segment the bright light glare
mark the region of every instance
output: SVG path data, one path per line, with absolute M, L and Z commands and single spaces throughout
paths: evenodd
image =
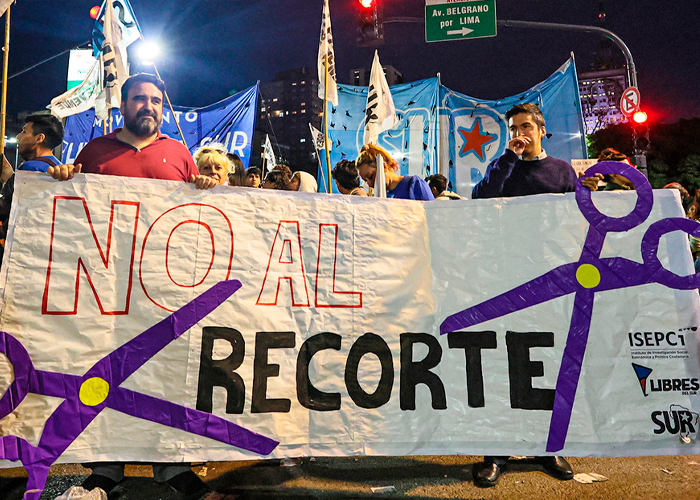
M 641 111 L 636 111 L 633 116 L 633 120 L 637 123 L 643 123 L 647 121 L 647 115 L 645 112 Z
M 5 140 L 6 144 L 15 144 L 17 143 L 17 139 L 14 137 L 9 137 L 11 138 L 5 137 Z
M 90 9 L 89 13 L 91 18 L 93 19 L 97 19 L 100 10 L 100 6 L 94 6 Z
M 359 0 L 361 5 L 365 8 L 369 8 L 372 7 L 373 0 Z
M 161 53 L 161 50 L 159 44 L 152 42 L 147 42 L 143 41 L 139 46 L 136 54 L 138 59 L 145 63 L 151 63 L 156 60 Z

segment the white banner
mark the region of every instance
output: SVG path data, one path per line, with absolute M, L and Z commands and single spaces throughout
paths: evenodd
M 676 194 L 667 189 L 655 192 L 648 216 L 637 205 L 627 231 L 596 221 L 592 230 L 574 194 L 437 203 L 218 187 L 204 193 L 185 183 L 89 175 L 59 184 L 44 175 L 19 171 L 3 270 L 3 302 L 0 345 L 0 391 L 4 394 L 12 379 L 10 360 L 20 389 L 13 401 L 0 400 L 0 434 L 20 437 L 57 462 L 228 460 L 294 456 L 462 454 L 618 456 L 698 453 L 698 292 L 681 289 L 692 269 L 683 223 L 670 230 L 662 219 L 684 216 Z M 593 193 L 597 208 L 618 220 L 635 207 L 637 193 Z M 568 410 L 558 397 L 572 391 L 570 423 L 562 422 Z M 651 251 L 657 238 L 659 259 L 668 272 L 654 266 Z M 578 354 L 583 360 L 578 378 L 571 369 Z M 598 259 L 581 250 L 603 245 Z

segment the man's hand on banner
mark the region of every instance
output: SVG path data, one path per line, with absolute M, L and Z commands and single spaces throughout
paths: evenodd
M 210 189 L 218 185 L 216 181 L 210 177 L 201 175 L 196 176 L 192 175 L 190 179 L 190 182 L 195 184 L 196 189 Z
M 599 181 L 604 181 L 604 176 L 599 173 L 594 174 L 590 176 L 586 177 L 586 172 L 578 172 L 578 177 L 580 178 L 585 177 L 581 181 L 581 185 L 591 191 L 597 191 Z
M 60 181 L 64 181 L 72 179 L 76 173 L 81 173 L 82 164 L 77 164 L 73 165 L 69 164 L 62 164 L 54 167 L 50 166 L 48 167 L 46 172 L 55 179 Z

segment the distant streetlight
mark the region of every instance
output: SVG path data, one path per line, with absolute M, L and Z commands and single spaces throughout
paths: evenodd
M 148 42 L 142 40 L 136 49 L 136 57 L 140 63 L 148 65 L 154 65 L 155 61 L 157 60 L 161 53 L 161 48 L 159 44 L 155 42 Z

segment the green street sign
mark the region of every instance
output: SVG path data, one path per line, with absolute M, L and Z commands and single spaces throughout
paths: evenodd
M 433 42 L 491 37 L 496 36 L 496 13 L 495 0 L 426 0 L 425 28 L 426 42 Z

